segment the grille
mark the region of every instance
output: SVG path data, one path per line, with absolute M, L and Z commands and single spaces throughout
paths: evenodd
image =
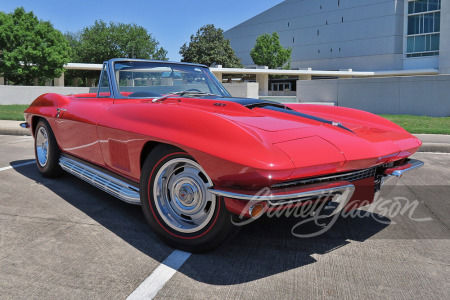
M 348 172 L 327 176 L 311 178 L 294 181 L 276 184 L 270 188 L 283 188 L 302 185 L 320 183 L 335 181 L 354 181 L 372 177 L 374 177 L 376 173 L 377 167 L 370 168 L 361 170 Z

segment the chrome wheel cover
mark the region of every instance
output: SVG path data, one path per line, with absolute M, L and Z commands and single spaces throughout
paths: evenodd
M 173 229 L 179 232 L 186 233 L 191 233 L 199 231 L 207 225 L 213 216 L 216 204 L 216 196 L 207 189 L 212 186 L 212 182 L 200 165 L 190 159 L 184 158 L 176 158 L 165 163 L 159 170 L 154 180 L 153 191 L 155 206 L 164 222 Z
M 41 167 L 45 167 L 48 161 L 48 134 L 46 128 L 42 125 L 38 130 L 36 136 L 36 157 L 38 162 Z

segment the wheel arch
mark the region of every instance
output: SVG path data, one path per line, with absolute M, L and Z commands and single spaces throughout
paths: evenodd
M 37 125 L 39 121 L 42 117 L 40 116 L 32 116 L 31 121 L 31 129 L 33 137 L 35 137 L 35 133 Z
M 172 147 L 179 150 L 180 151 L 188 153 L 186 151 L 176 146 L 166 143 L 155 141 L 147 141 L 142 148 L 140 155 L 140 169 L 142 173 L 143 166 L 146 159 L 155 149 L 156 147 L 161 146 L 167 146 Z
M 55 132 L 53 127 L 52 126 L 51 122 L 44 117 L 45 116 L 33 115 L 31 118 L 31 128 L 33 137 L 35 137 L 35 134 L 36 128 L 40 120 L 44 120 L 49 126 L 53 133 Z

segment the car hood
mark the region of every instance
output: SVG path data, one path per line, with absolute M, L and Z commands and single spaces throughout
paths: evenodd
M 215 98 L 212 102 L 199 99 L 182 101 L 201 106 L 214 106 L 213 113 L 220 117 L 256 131 L 262 139 L 280 149 L 289 156 L 297 168 L 305 167 L 305 148 L 309 155 L 317 156 L 319 161 L 311 160 L 307 164 L 313 165 L 327 157 L 339 165 L 339 171 L 359 169 L 400 159 L 412 155 L 422 145 L 419 140 L 397 125 L 385 119 L 370 113 L 353 109 L 320 105 L 290 104 L 285 105 L 280 103 L 255 99 L 229 98 Z

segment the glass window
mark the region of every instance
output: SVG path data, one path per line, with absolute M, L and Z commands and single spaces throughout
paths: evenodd
M 422 15 L 414 15 L 408 17 L 408 35 L 421 33 L 420 30 L 420 25 L 422 17 Z
M 433 32 L 434 28 L 433 23 L 434 14 L 425 14 L 423 15 L 424 19 L 424 31 L 422 32 L 426 33 Z
M 429 11 L 438 10 L 440 9 L 440 0 L 429 0 L 429 5 L 428 9 Z
M 408 13 L 410 14 L 414 13 L 414 3 L 416 2 L 409 2 L 408 5 Z
M 439 55 L 439 43 L 440 21 L 440 12 L 435 12 L 436 10 L 440 10 L 441 4 L 441 0 L 417 0 L 408 2 L 407 30 L 406 45 L 406 57 L 418 57 L 435 55 Z
M 407 40 L 407 51 L 408 53 L 413 52 L 414 52 L 414 37 L 408 37 Z
M 425 51 L 430 51 L 431 49 L 431 35 L 426 35 L 425 38 Z
M 415 39 L 415 43 L 414 52 L 420 52 L 425 51 L 425 36 L 423 35 L 421 36 L 416 36 Z
M 418 13 L 427 11 L 427 7 L 428 5 L 427 0 L 417 0 L 419 1 L 415 1 L 415 6 L 414 13 Z
M 434 13 L 434 28 L 433 32 L 439 32 L 440 30 L 440 12 L 436 12 L 438 13 Z
M 439 50 L 439 43 L 440 35 L 438 34 L 433 34 L 435 35 L 431 35 L 431 50 Z
M 430 11 L 440 10 L 441 8 L 441 0 L 418 0 L 416 1 L 412 1 L 408 3 L 408 14 L 420 13 Z
M 106 68 L 106 64 L 104 64 L 99 84 L 98 93 L 98 97 L 104 97 L 106 98 L 111 97 L 110 87 L 109 84 L 108 73 Z

